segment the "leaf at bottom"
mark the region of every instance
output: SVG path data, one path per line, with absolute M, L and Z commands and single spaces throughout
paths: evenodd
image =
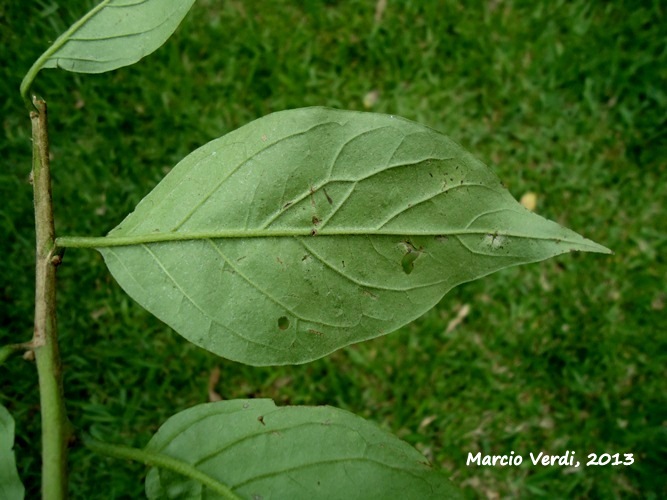
M 441 472 L 434 470 L 425 457 L 409 445 L 371 423 L 346 411 L 331 407 L 276 407 L 272 400 L 253 399 L 225 401 L 200 405 L 173 416 L 162 426 L 147 446 L 148 451 L 164 454 L 188 463 L 209 476 L 226 485 L 242 498 L 267 500 L 271 498 L 310 499 L 326 498 L 367 499 L 400 498 L 404 499 L 459 498 L 458 492 Z M 202 485 L 174 472 L 152 468 L 145 482 L 148 498 L 217 498 Z

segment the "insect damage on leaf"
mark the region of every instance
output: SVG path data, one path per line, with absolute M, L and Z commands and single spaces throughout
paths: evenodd
M 494 250 L 503 249 L 505 244 L 509 242 L 509 238 L 508 238 L 495 232 L 485 235 L 483 242 L 489 247 Z
M 405 249 L 405 253 L 401 260 L 401 266 L 405 274 L 411 274 L 414 269 L 415 262 L 421 254 L 423 249 L 418 250 L 409 242 L 406 241 L 401 243 L 401 246 Z

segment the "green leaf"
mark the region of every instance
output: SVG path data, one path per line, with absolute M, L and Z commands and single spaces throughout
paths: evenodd
M 10 500 L 23 499 L 25 494 L 25 490 L 18 475 L 13 448 L 14 444 L 14 421 L 7 409 L 0 404 L 0 498 Z
M 112 274 L 130 296 L 190 341 L 221 356 L 253 365 L 300 363 L 319 358 L 343 346 L 386 334 L 413 320 L 432 307 L 453 287 L 509 266 L 538 261 L 573 250 L 608 253 L 609 250 L 521 207 L 486 166 L 445 136 L 429 128 L 394 116 L 312 108 L 272 113 L 190 153 L 106 238 L 61 238 L 58 243 L 65 246 L 95 246 L 100 250 Z
M 225 401 L 200 405 L 173 416 L 161 427 L 146 447 L 147 452 L 169 456 L 186 463 L 228 487 L 241 498 L 310 498 L 384 499 L 389 498 L 459 498 L 458 492 L 441 472 L 433 470 L 423 455 L 407 444 L 373 424 L 346 411 L 331 407 L 278 407 L 269 399 Z M 148 498 L 216 498 L 202 484 L 171 470 L 152 468 L 145 480 Z
M 58 38 L 46 52 L 34 63 L 21 84 L 21 94 L 26 100 L 28 91 L 38 72 L 43 68 L 61 68 L 69 71 L 83 73 L 102 73 L 133 64 L 158 49 L 176 29 L 193 4 L 195 0 L 104 0 L 84 16 Z

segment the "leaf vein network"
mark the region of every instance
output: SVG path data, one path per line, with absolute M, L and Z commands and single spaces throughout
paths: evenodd
M 290 314 L 294 316 L 298 320 L 337 328 L 336 325 L 326 323 L 320 320 L 312 320 L 304 317 L 297 313 L 290 307 L 284 304 L 270 293 L 266 290 L 265 290 L 234 266 L 228 258 L 217 245 L 214 244 L 212 240 L 208 239 L 209 243 L 215 250 L 235 272 L 239 276 L 247 283 L 262 295 L 266 297 L 277 305 L 281 307 Z
M 279 139 L 274 142 L 267 145 L 246 158 L 237 165 L 226 175 L 218 182 L 214 186 L 207 194 L 203 196 L 199 202 L 172 230 L 175 231 L 182 227 L 197 211 L 202 206 L 207 202 L 210 198 L 229 178 L 250 161 L 268 150 L 278 145 L 284 140 L 305 135 L 313 129 L 322 125 L 320 124 L 316 124 L 303 131 L 293 133 Z
M 199 306 L 193 298 L 189 296 L 183 288 L 178 282 L 164 266 L 158 256 L 154 254 L 146 244 L 142 244 L 141 247 L 146 251 L 162 270 L 165 275 L 177 288 L 181 294 L 183 296 L 206 318 L 211 322 L 213 322 L 212 316 L 210 315 Z M 274 346 L 260 342 L 244 336 L 232 328 L 217 321 L 215 321 L 216 324 L 229 331 L 237 337 L 249 343 L 268 348 L 275 351 L 282 351 Z

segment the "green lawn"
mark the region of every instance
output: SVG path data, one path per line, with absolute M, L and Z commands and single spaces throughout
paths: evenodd
M 308 365 L 256 369 L 218 358 L 191 345 L 129 299 L 112 280 L 97 252 L 69 249 L 59 272 L 59 324 L 68 410 L 76 427 L 107 441 L 142 446 L 169 415 L 207 400 L 211 370 L 221 369 L 216 389 L 224 398 L 269 397 L 282 404 L 332 404 L 379 423 L 419 449 L 471 497 L 664 498 L 666 457 L 667 273 L 667 16 L 663 2 L 503 1 L 470 2 L 389 0 L 380 17 L 374 1 L 199 0 L 174 36 L 159 51 L 134 66 L 103 75 L 77 75 L 49 70 L 39 75 L 36 88 L 49 103 L 56 226 L 59 235 L 102 235 L 117 224 L 174 164 L 193 149 L 271 111 L 313 105 L 391 113 L 424 123 L 449 135 L 493 168 L 517 199 L 527 192 L 537 193 L 537 211 L 614 250 L 615 255 L 575 254 L 503 271 L 451 291 L 433 311 L 391 335 L 344 349 Z M 3 135 L 0 139 L 0 243 L 4 261 L 0 275 L 0 345 L 30 339 L 34 272 L 29 120 L 18 93 L 20 80 L 40 53 L 93 3 L 6 0 L 0 4 L 0 83 Z M 39 493 L 39 406 L 34 365 L 15 355 L 0 368 L 1 399 L 16 419 L 18 469 L 31 499 Z M 98 457 L 77 445 L 70 452 L 72 498 L 141 498 L 144 466 Z M 525 459 L 521 467 L 466 467 L 468 452 L 490 454 L 521 454 Z M 582 468 L 532 466 L 528 453 L 562 453 L 574 450 Z M 634 453 L 633 466 L 584 467 L 588 453 Z M 453 329 L 447 326 L 467 304 L 469 312 Z

